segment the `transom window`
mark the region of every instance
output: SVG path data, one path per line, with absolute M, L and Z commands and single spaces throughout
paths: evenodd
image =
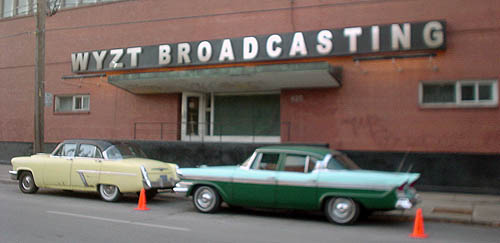
M 439 108 L 456 107 L 496 107 L 498 104 L 498 95 L 497 80 L 461 80 L 461 81 L 438 83 L 430 83 L 422 82 L 420 85 L 420 105 L 423 107 Z
M 90 96 L 88 95 L 74 95 L 70 96 L 56 96 L 55 99 L 55 112 L 85 112 L 90 110 Z

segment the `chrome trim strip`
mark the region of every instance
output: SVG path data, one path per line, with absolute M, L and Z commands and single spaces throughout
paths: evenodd
M 295 150 L 291 149 L 284 148 L 278 149 L 259 148 L 255 150 L 255 152 L 260 153 L 260 152 L 277 153 L 293 154 L 302 155 L 311 155 L 314 157 L 320 158 L 324 157 L 320 154 L 312 152 L 300 151 Z
M 189 176 L 183 175 L 183 179 L 188 180 L 202 180 L 215 181 L 228 182 L 232 182 L 232 179 L 229 177 L 223 177 L 205 176 Z
M 178 187 L 174 187 L 173 190 L 174 192 L 179 193 L 185 193 L 187 192 L 189 188 Z
M 318 162 L 315 169 L 317 170 L 322 169 L 326 169 L 327 167 L 327 162 L 334 156 L 331 154 L 332 153 L 328 154 L 322 159 L 324 160 L 318 161 Z
M 308 187 L 317 187 L 318 184 L 314 180 L 310 180 L 308 181 L 304 181 L 306 182 L 300 181 L 279 181 L 278 180 L 277 185 L 282 186 L 291 186 Z
M 362 184 L 351 184 L 335 183 L 323 182 L 319 182 L 317 187 L 324 188 L 332 188 L 351 189 L 359 189 L 370 190 L 385 191 L 392 190 L 393 187 L 389 186 L 366 185 Z
M 131 176 L 135 176 L 138 174 L 133 173 L 119 172 L 105 171 L 87 170 L 78 170 L 75 172 L 80 173 L 80 172 L 84 173 L 103 174 L 112 175 L 116 175 Z
M 148 188 L 145 189 L 148 189 L 152 187 L 152 186 L 151 182 L 149 178 L 146 170 L 144 166 L 142 164 L 140 168 L 143 179 L 143 180 Z
M 79 173 L 80 178 L 82 181 L 85 187 L 89 187 L 89 186 L 83 173 L 83 171 L 77 171 L 78 175 Z
M 182 181 L 178 183 L 177 183 L 174 188 L 173 187 L 174 192 L 179 193 L 186 193 L 193 184 L 193 182 L 186 182 Z
M 17 178 L 18 172 L 16 171 L 10 171 L 9 169 L 10 178 L 13 180 L 18 180 L 18 176 Z
M 274 179 L 265 179 L 261 180 L 255 179 L 233 179 L 233 182 L 236 183 L 251 184 L 268 185 L 276 185 L 276 180 Z
M 255 151 L 248 160 L 248 161 L 252 161 L 250 162 L 249 162 L 247 166 L 240 166 L 240 168 L 245 170 L 249 170 L 251 166 L 254 162 L 255 158 L 256 158 L 257 154 Z

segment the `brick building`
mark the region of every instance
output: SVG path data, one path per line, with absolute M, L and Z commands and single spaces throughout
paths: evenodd
M 375 0 L 359 1 L 337 0 L 193 0 L 189 1 L 151 0 L 107 1 L 103 0 L 59 0 L 50 6 L 58 6 L 58 11 L 46 19 L 45 143 L 53 143 L 70 138 L 97 138 L 180 143 L 189 146 L 218 143 L 319 143 L 348 153 L 364 167 L 391 170 L 401 168 L 422 172 L 421 188 L 454 191 L 500 193 L 500 113 L 498 107 L 498 80 L 500 73 L 500 2 L 496 0 Z M 0 0 L 0 142 L 5 154 L 14 155 L 12 151 L 25 151 L 33 140 L 35 23 L 31 0 Z

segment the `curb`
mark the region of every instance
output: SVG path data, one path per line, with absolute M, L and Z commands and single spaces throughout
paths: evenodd
M 427 221 L 433 222 L 450 223 L 468 225 L 476 225 L 481 226 L 496 227 L 500 228 L 500 222 L 484 222 L 465 220 L 436 217 L 429 216 L 424 215 L 424 220 Z M 389 215 L 377 214 L 379 215 L 374 215 L 369 217 L 370 219 L 391 220 L 401 222 L 410 222 L 414 221 L 415 217 L 416 216 L 402 215 Z

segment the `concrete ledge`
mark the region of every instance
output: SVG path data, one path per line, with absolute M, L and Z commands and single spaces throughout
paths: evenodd
M 460 224 L 475 225 L 494 227 L 500 227 L 500 222 L 483 220 L 479 220 L 465 219 L 457 217 L 451 217 L 443 215 L 436 215 L 432 216 L 424 214 L 424 221 L 450 223 Z M 384 220 L 389 220 L 405 222 L 412 222 L 416 219 L 414 215 L 403 214 L 401 215 L 389 213 L 377 213 L 368 217 L 371 219 Z

